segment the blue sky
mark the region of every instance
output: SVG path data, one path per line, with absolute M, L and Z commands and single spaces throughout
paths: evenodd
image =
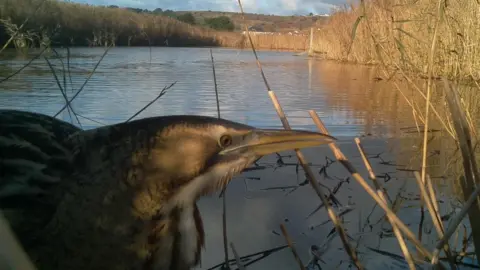
M 224 11 L 231 11 L 238 12 L 239 8 L 237 0 L 70 0 L 73 2 L 85 3 L 99 5 L 115 5 L 125 7 L 124 6 L 147 9 L 153 9 L 157 8 L 177 10 L 201 10 Z M 347 0 L 243 0 L 242 3 L 245 12 L 282 15 L 304 15 L 309 13 L 320 14 L 328 13 L 336 5 L 341 5 L 347 2 Z

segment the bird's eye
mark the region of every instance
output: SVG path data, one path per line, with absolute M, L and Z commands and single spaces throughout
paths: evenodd
M 219 142 L 220 146 L 224 148 L 230 146 L 232 143 L 232 137 L 229 135 L 222 135 L 220 138 Z

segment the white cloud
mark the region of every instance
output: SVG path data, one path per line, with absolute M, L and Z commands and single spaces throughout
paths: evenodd
M 288 10 L 295 11 L 298 9 L 297 6 L 297 1 L 293 0 L 282 0 L 280 2 L 283 4 L 283 8 Z

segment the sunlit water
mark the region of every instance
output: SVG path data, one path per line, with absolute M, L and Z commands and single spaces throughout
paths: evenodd
M 366 179 L 367 174 L 353 138 L 360 136 L 380 182 L 386 186 L 393 200 L 402 188 L 401 198 L 406 198 L 398 216 L 417 234 L 419 213 L 418 189 L 411 174 L 400 169 L 419 169 L 421 164 L 418 156 L 419 138 L 415 133 L 408 133 L 416 124 L 412 112 L 402 96 L 391 84 L 376 81 L 377 72 L 373 68 L 339 64 L 312 59 L 286 52 L 272 52 L 260 51 L 259 56 L 271 89 L 275 91 L 292 127 L 304 129 L 316 130 L 307 110 L 315 110 L 331 134 L 339 139 L 339 146 Z M 116 48 L 109 51 L 73 105 L 83 128 L 90 128 L 125 121 L 157 96 L 164 87 L 176 82 L 167 93 L 137 117 L 177 114 L 194 114 L 216 116 L 217 112 L 212 66 L 209 48 Z M 307 184 L 293 191 L 291 187 L 305 181 L 301 168 L 298 177 L 294 165 L 273 169 L 277 160 L 275 155 L 262 159 L 261 164 L 271 168 L 260 171 L 245 173 L 230 184 L 227 193 L 228 241 L 233 242 L 240 257 L 286 244 L 278 225 L 284 223 L 304 264 L 310 259 L 308 248 L 313 244 L 320 246 L 333 227 L 324 208 L 307 218 L 320 202 L 316 194 Z M 247 50 L 213 49 L 221 117 L 259 127 L 280 128 L 281 123 L 273 107 L 252 52 Z M 327 168 L 328 177 L 317 172 L 327 163 L 326 156 L 335 160 L 327 146 L 303 151 L 313 165 L 318 180 L 332 189 L 342 180 L 347 180 L 335 195 L 342 205 L 337 213 L 349 208 L 354 210 L 343 217 L 348 234 L 360 243 L 358 249 L 363 264 L 375 269 L 396 269 L 392 260 L 369 251 L 366 247 L 389 251 L 401 255 L 396 239 L 390 236 L 380 238 L 381 224 L 363 228 L 374 203 L 365 191 L 355 182 L 337 161 Z M 65 103 L 57 82 L 42 56 L 20 73 L 0 85 L 0 109 L 22 109 L 54 115 Z M 63 58 L 63 64 L 51 54 L 49 58 L 61 86 L 66 88 L 70 98 L 84 83 L 104 52 L 102 48 L 88 49 L 71 49 L 70 59 Z M 202 198 L 199 203 L 206 232 L 206 248 L 203 252 L 201 269 L 207 269 L 223 261 L 222 205 L 218 195 L 208 198 Z M 249 266 L 249 269 L 299 269 L 291 251 L 287 248 Z M 336 236 L 322 258 L 327 264 L 320 263 L 323 269 L 348 268 L 348 257 L 342 249 L 341 241 Z M 452 186 L 442 180 L 447 166 L 445 158 L 431 157 L 428 163 L 441 195 Z M 0 77 L 4 77 L 25 65 L 32 58 L 6 54 L 0 64 Z M 427 212 L 423 240 L 432 249 L 436 234 Z M 444 197 L 441 206 L 443 214 L 451 212 L 452 208 Z M 369 220 L 373 224 L 382 218 L 382 212 L 377 209 Z M 72 121 L 65 110 L 60 116 L 65 120 Z M 283 159 L 287 163 L 297 163 L 296 157 Z M 435 146 L 443 150 L 444 144 L 440 138 Z M 64 57 L 67 50 L 59 50 Z M 391 228 L 386 222 L 383 227 L 387 229 Z M 267 189 L 281 186 L 285 189 Z M 408 96 L 412 91 L 403 89 Z M 229 249 L 230 258 L 234 257 Z

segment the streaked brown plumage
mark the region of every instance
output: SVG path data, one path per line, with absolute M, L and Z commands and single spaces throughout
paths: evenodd
M 32 205 L 10 206 L 11 211 L 7 218 L 14 221 L 13 226 L 25 248 L 39 269 L 139 269 L 172 270 L 189 269 L 199 263 L 201 248 L 204 244 L 204 231 L 196 200 L 201 196 L 220 190 L 233 177 L 261 156 L 278 151 L 319 145 L 331 142 L 335 139 L 326 135 L 304 131 L 259 130 L 249 126 L 225 120 L 201 116 L 162 116 L 142 119 L 86 131 L 75 131 L 61 143 L 68 150 L 65 154 L 65 163 L 75 165 L 62 167 L 61 180 L 46 188 L 48 207 L 33 215 L 46 217 L 43 223 L 30 231 L 20 230 L 16 228 L 31 227 L 27 225 L 33 217 L 29 216 L 18 217 L 15 211 L 27 208 Z M 5 179 L 3 183 L 9 184 L 11 179 Z
M 0 110 L 0 205 L 17 233 L 24 241 L 24 245 L 35 240 L 31 238 L 21 237 L 42 226 L 50 219 L 56 204 L 55 200 L 49 191 L 57 187 L 65 170 L 71 167 L 70 151 L 63 142 L 72 134 L 82 130 L 69 123 L 43 114 L 31 112 L 11 110 Z
M 82 130 L 73 125 L 52 117 L 37 113 L 12 110 L 0 110 L 0 175 L 2 179 L 16 180 L 17 185 L 8 185 L 13 190 L 9 190 L 4 188 L 0 189 L 0 197 L 4 198 L 10 193 L 14 194 L 25 193 L 37 193 L 43 190 L 40 188 L 33 188 L 43 184 L 58 181 L 57 165 L 65 166 L 68 161 L 67 157 L 69 152 L 65 145 L 62 142 L 71 135 L 76 132 Z M 0 181 L 0 187 L 6 182 Z

